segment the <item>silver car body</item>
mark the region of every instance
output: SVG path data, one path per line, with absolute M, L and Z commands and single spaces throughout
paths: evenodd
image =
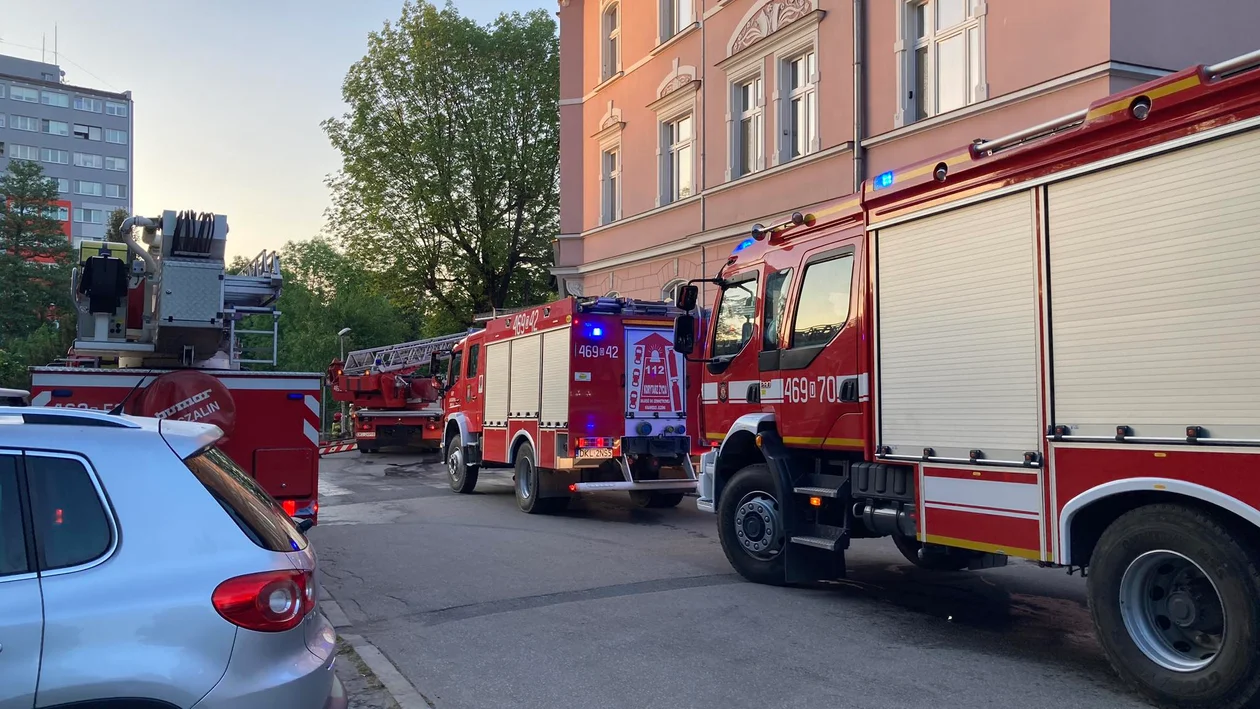
M 270 633 L 241 629 L 221 617 L 210 600 L 216 587 L 227 579 L 268 570 L 315 569 L 316 557 L 310 546 L 285 553 L 272 552 L 254 543 L 181 460 L 213 444 L 222 434 L 217 427 L 188 422 L 115 416 L 94 412 L 40 408 L 0 408 L 0 455 L 22 453 L 29 458 L 68 458 L 85 465 L 97 488 L 112 531 L 112 542 L 100 557 L 74 567 L 17 576 L 0 576 L 0 709 L 30 709 L 109 699 L 133 699 L 137 707 L 265 709 L 284 707 L 319 709 L 333 705 L 335 634 L 318 607 L 292 630 Z

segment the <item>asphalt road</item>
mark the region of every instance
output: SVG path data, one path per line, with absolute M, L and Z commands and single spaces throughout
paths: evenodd
M 624 494 L 584 495 L 564 516 L 528 516 L 516 509 L 509 471 L 483 471 L 476 495 L 460 496 L 448 490 L 442 468 L 419 455 L 355 453 L 326 457 L 322 465 L 320 525 L 311 532 L 329 590 L 360 634 L 380 649 L 437 709 L 854 708 L 1118 708 L 1146 706 L 1115 679 L 1093 638 L 1081 578 L 1023 563 L 983 572 L 930 573 L 908 565 L 888 540 L 856 540 L 848 555 L 849 580 L 811 588 L 776 588 L 746 583 L 732 571 L 718 544 L 713 516 L 697 511 L 691 497 L 675 510 L 635 510 Z

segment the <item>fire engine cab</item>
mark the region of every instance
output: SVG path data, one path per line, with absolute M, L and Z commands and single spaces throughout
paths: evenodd
M 452 489 L 463 494 L 474 491 L 480 466 L 513 466 L 518 507 L 529 514 L 561 511 L 576 491 L 627 490 L 636 504 L 645 507 L 674 507 L 697 485 L 691 456 L 693 427 L 688 418 L 688 380 L 685 360 L 672 348 L 671 319 L 678 313 L 671 305 L 619 298 L 567 299 L 488 319 L 485 329 L 469 335 L 454 348 L 445 387 L 445 454 Z
M 399 344 L 353 351 L 347 355 L 345 363 L 335 360 L 328 369 L 328 381 L 334 401 L 347 402 L 356 407 L 353 432 L 359 451 L 371 453 L 379 451 L 382 446 L 412 445 L 434 451 L 441 449 L 443 442 L 442 404 L 434 375 L 433 362 L 441 366 L 449 360 L 451 349 L 467 333 L 460 333 Z
M 702 344 L 702 435 L 714 446 L 701 460 L 699 509 L 716 513 L 721 544 L 733 568 L 750 580 L 774 585 L 844 576 L 844 553 L 854 538 L 890 536 L 910 561 L 929 570 L 961 570 L 1004 565 L 1010 557 L 1087 573 L 1090 607 L 1101 644 L 1116 670 L 1138 690 L 1162 704 L 1225 709 L 1251 705 L 1260 695 L 1260 219 L 1260 52 L 1216 65 L 1194 67 L 1109 97 L 1067 117 L 877 176 L 859 194 L 752 232 L 721 269 L 712 321 Z M 676 320 L 675 350 L 692 354 L 694 321 L 686 314 Z M 688 285 L 679 298 L 682 309 L 693 307 L 698 289 Z
M 275 365 L 279 314 L 276 305 L 282 286 L 279 258 L 274 252 L 263 252 L 237 274 L 225 270 L 227 219 L 222 215 L 167 211 L 155 218 L 131 216 L 122 223 L 122 242 L 81 241 L 71 286 L 78 317 L 76 337 L 65 366 L 32 367 L 31 405 L 86 408 L 138 415 L 200 421 L 217 425 L 226 433 L 218 445 L 245 471 L 254 477 L 293 516 L 317 520 L 321 374 L 248 370 L 250 365 Z M 143 245 L 133 234 L 139 228 Z

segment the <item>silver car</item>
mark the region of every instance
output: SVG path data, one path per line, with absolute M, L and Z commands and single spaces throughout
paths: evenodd
M 0 709 L 63 707 L 120 708 L 345 709 L 344 690 L 334 674 L 335 633 L 317 606 L 316 558 L 302 531 L 247 474 L 213 445 L 222 435 L 218 427 L 188 422 L 129 417 L 75 409 L 0 407 Z

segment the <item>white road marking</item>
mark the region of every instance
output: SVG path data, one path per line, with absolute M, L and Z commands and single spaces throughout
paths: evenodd
M 340 496 L 353 494 L 351 490 L 339 486 L 325 480 L 320 479 L 318 487 L 319 497 L 324 498 Z

